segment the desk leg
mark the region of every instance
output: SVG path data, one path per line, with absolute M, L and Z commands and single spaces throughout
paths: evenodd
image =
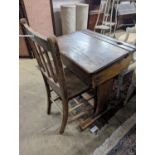
M 107 101 L 112 91 L 113 87 L 113 79 L 111 79 L 107 81 L 97 87 L 97 100 L 95 113 L 96 115 L 103 111 L 107 104 Z
M 85 129 L 93 123 L 98 119 L 103 116 L 104 112 L 104 108 L 106 108 L 107 102 L 108 99 L 112 91 L 113 85 L 113 79 L 111 79 L 109 80 L 97 87 L 97 96 L 96 100 L 95 111 L 94 115 L 92 115 L 92 116 L 88 118 L 84 121 L 80 123 L 80 127 L 83 131 Z

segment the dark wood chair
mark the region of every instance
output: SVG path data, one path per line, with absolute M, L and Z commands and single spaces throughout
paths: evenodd
M 35 47 L 33 52 L 38 63 L 39 68 L 42 74 L 45 84 L 47 92 L 48 104 L 47 109 L 47 113 L 50 114 L 51 108 L 51 103 L 52 105 L 53 101 L 51 98 L 51 91 L 55 90 L 54 91 L 59 97 L 62 101 L 63 113 L 63 117 L 59 133 L 62 134 L 64 131 L 67 123 L 69 110 L 68 108 L 68 104 L 69 100 L 75 97 L 88 90 L 89 88 L 86 84 L 81 81 L 78 77 L 66 68 L 64 67 L 63 66 L 61 59 L 59 48 L 56 37 L 54 36 L 47 38 L 32 30 L 28 25 L 25 19 L 21 19 L 20 22 L 23 26 L 27 35 L 30 35 L 29 39 L 33 42 Z

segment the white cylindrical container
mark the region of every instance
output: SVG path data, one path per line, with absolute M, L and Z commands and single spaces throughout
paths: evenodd
M 76 30 L 79 31 L 83 29 L 87 29 L 88 15 L 89 5 L 87 4 L 76 4 Z
M 74 5 L 62 5 L 61 8 L 61 14 L 62 30 L 63 34 L 68 34 L 76 31 L 76 6 Z

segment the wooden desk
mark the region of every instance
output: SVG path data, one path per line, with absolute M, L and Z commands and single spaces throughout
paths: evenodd
M 60 50 L 64 64 L 72 71 L 91 87 L 97 89 L 97 101 L 95 113 L 98 114 L 102 111 L 103 111 L 105 106 L 107 105 L 107 101 L 108 97 L 112 90 L 113 82 L 113 78 L 120 73 L 124 69 L 128 66 L 131 60 L 131 53 L 135 50 L 135 46 L 122 42 L 116 40 L 89 30 L 84 30 L 79 32 L 75 32 L 71 34 L 60 37 L 58 39 Z

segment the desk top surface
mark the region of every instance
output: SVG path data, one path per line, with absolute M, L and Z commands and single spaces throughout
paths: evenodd
M 100 34 L 89 30 L 84 30 L 82 31 L 76 32 L 66 35 L 59 37 L 58 38 L 58 42 L 60 50 L 60 53 L 65 57 L 74 63 L 86 72 L 90 74 L 92 74 L 100 71 L 104 69 L 114 63 L 118 61 L 127 56 L 130 52 L 134 52 L 135 50 L 135 46 L 122 42 L 118 41 L 114 39 Z

